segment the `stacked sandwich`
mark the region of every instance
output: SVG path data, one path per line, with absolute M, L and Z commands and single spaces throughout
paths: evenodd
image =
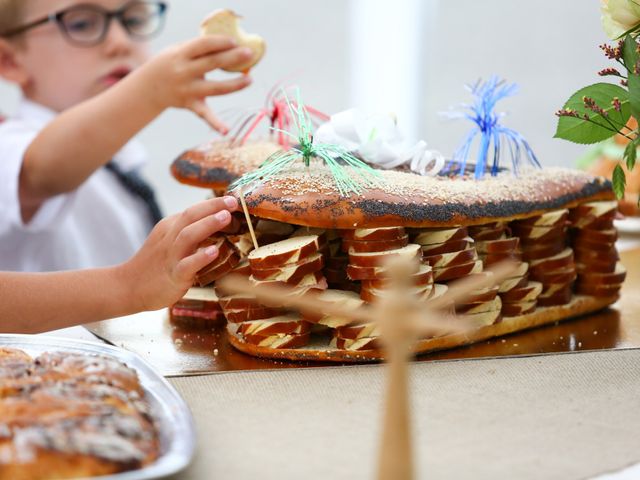
M 380 300 L 388 293 L 389 277 L 385 261 L 396 256 L 420 259 L 410 277 L 412 298 L 426 302 L 445 291 L 449 283 L 474 275 L 490 275 L 486 268 L 504 259 L 517 262 L 517 270 L 499 285 L 477 291 L 452 308 L 456 317 L 464 317 L 478 326 L 471 334 L 423 338 L 414 346 L 416 353 L 453 347 L 595 311 L 616 301 L 624 274 L 615 249 L 612 221 L 616 209 L 610 182 L 583 172 L 563 169 L 534 170 L 516 177 L 506 171 L 478 182 L 466 177 L 425 177 L 401 171 L 380 171 L 380 185 L 346 196 L 337 191 L 328 168 L 317 165 L 313 168 L 296 165 L 246 190 L 245 199 L 257 230 L 262 221 L 279 222 L 269 227 L 281 235 L 259 241 L 261 247 L 248 254 L 247 272 L 253 282 L 282 282 L 294 287 L 294 292 L 314 289 L 324 298 L 349 308 Z M 223 305 L 223 294 L 218 291 L 230 327 L 230 342 L 240 350 L 254 355 L 278 358 L 346 361 L 381 358 L 379 331 L 373 323 L 351 324 L 344 319 L 316 312 L 291 312 L 274 305 L 258 305 L 254 298 Z

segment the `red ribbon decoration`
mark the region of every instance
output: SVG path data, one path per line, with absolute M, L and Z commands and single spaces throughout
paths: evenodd
M 277 143 L 282 146 L 287 151 L 290 145 L 288 137 L 284 132 L 289 132 L 293 122 L 291 116 L 290 110 L 282 90 L 276 96 L 275 92 L 277 85 L 271 91 L 267 97 L 266 103 L 264 107 L 251 114 L 241 122 L 239 127 L 231 137 L 231 144 L 245 145 L 245 143 L 260 124 L 267 118 L 271 128 L 278 128 L 277 137 Z M 328 121 L 331 117 L 316 109 L 305 105 L 304 109 L 315 123 Z M 291 105 L 295 108 L 299 105 L 294 101 L 290 101 Z

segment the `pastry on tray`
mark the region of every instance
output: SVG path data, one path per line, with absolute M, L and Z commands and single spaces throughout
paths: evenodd
M 273 302 L 258 302 L 254 296 L 223 291 L 215 281 L 232 272 L 245 275 L 256 285 L 273 283 L 290 285 L 292 295 L 307 291 L 349 309 L 384 298 L 389 292 L 388 258 L 400 257 L 418 260 L 410 279 L 410 296 L 426 303 L 444 294 L 452 282 L 470 276 L 490 275 L 486 268 L 507 259 L 518 265 L 512 275 L 496 286 L 472 292 L 464 301 L 450 306 L 451 322 L 462 319 L 476 328 L 462 333 L 422 337 L 412 348 L 418 354 L 467 344 L 593 312 L 615 303 L 626 274 L 615 247 L 617 232 L 613 224 L 618 209 L 611 183 L 603 177 L 566 168 L 540 168 L 527 143 L 513 131 L 505 129 L 509 142 L 531 155 L 532 167 L 514 163 L 515 172 L 488 165 L 469 164 L 457 156 L 437 174 L 421 175 L 412 168 L 418 161 L 399 168 L 385 169 L 336 145 L 314 143 L 308 125 L 302 124 L 299 145 L 269 157 L 260 170 L 249 172 L 230 186 L 230 194 L 244 198 L 254 226 L 267 225 L 270 236 L 257 235 L 259 249 L 247 240 L 245 225 L 211 240 L 238 245 L 237 236 L 244 236 L 243 248 L 213 262 L 216 274 L 204 277 L 216 290 L 233 347 L 254 356 L 312 361 L 362 361 L 383 359 L 379 330 L 374 323 L 351 324 L 348 320 L 314 311 L 290 311 Z
M 150 464 L 158 457 L 160 449 L 158 433 L 135 371 L 116 360 L 107 357 L 60 352 L 45 353 L 34 359 L 21 350 L 2 348 L 0 352 L 0 480 L 92 477 L 135 470 Z

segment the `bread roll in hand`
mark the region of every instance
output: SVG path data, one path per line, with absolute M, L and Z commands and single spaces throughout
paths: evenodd
M 249 48 L 253 53 L 252 57 L 247 61 L 232 68 L 222 68 L 226 71 L 248 73 L 253 66 L 258 63 L 264 54 L 266 46 L 264 39 L 258 35 L 246 33 L 243 29 L 239 27 L 238 22 L 241 17 L 231 10 L 227 9 L 219 9 L 210 14 L 201 24 L 201 34 L 206 35 L 217 34 L 232 37 L 237 41 L 238 46 Z

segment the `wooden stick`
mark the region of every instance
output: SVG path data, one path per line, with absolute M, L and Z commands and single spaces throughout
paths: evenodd
M 242 187 L 239 191 L 240 200 L 243 211 L 249 228 L 250 234 L 256 251 L 259 247 L 253 227 L 245 200 Z
M 411 314 L 415 307 L 408 292 L 408 269 L 410 263 L 399 260 L 390 265 L 391 285 L 389 296 L 380 302 L 379 309 L 381 314 L 380 323 L 380 336 L 388 363 L 388 371 L 385 406 L 381 441 L 379 446 L 378 467 L 378 480 L 412 480 L 414 472 L 409 401 L 408 366 L 411 345 L 416 341 L 416 333 L 411 327 Z M 434 318 L 425 319 L 424 323 L 430 323 Z
M 386 399 L 381 443 L 379 449 L 378 480 L 413 480 L 414 470 L 409 403 L 408 366 L 410 347 L 416 341 L 415 315 L 411 315 L 411 298 L 407 293 L 407 274 L 402 268 L 408 266 L 399 263 L 390 270 L 392 277 L 392 287 L 389 298 L 380 304 L 381 315 L 380 320 L 381 338 L 386 352 L 385 357 L 389 360 Z M 444 295 L 433 302 L 440 301 L 441 306 L 463 299 L 469 293 L 477 289 L 492 285 L 508 277 L 515 270 L 515 265 L 505 264 L 495 267 L 492 275 L 478 276 L 458 282 Z M 432 325 L 434 318 L 422 317 L 421 328 Z M 429 304 L 429 311 L 433 314 L 433 306 Z
M 408 375 L 408 348 L 403 340 L 387 343 L 387 357 L 389 361 L 386 391 L 386 400 L 383 423 L 382 437 L 379 448 L 378 480 L 409 480 L 413 478 L 414 470 L 410 415 Z
M 406 270 L 410 265 L 399 260 L 391 266 L 392 287 L 388 298 L 384 298 L 376 306 L 347 309 L 342 305 L 321 300 L 316 294 L 303 293 L 296 295 L 289 286 L 255 285 L 243 276 L 231 275 L 219 280 L 218 285 L 224 290 L 255 295 L 259 301 L 279 302 L 284 306 L 295 307 L 342 317 L 355 322 L 377 322 L 380 326 L 385 356 L 389 361 L 389 368 L 383 426 L 378 465 L 378 480 L 412 480 L 414 472 L 408 393 L 408 361 L 412 346 L 420 332 L 427 330 L 431 333 L 455 333 L 476 327 L 457 318 L 455 324 L 435 310 L 460 300 L 473 291 L 493 285 L 508 277 L 515 269 L 515 264 L 504 264 L 493 267 L 491 275 L 479 275 L 456 282 L 443 296 L 425 304 L 416 301 L 408 295 Z M 242 194 L 240 199 L 247 214 Z

